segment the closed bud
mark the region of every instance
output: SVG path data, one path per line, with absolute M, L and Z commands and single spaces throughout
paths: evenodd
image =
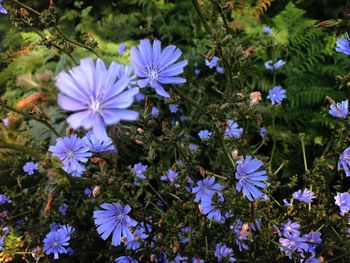
M 139 134 L 140 134 L 144 133 L 144 129 L 140 128 L 137 129 L 137 130 Z
M 180 245 L 177 241 L 173 246 L 173 248 L 172 249 L 174 254 L 178 252 L 180 249 Z
M 139 140 L 135 140 L 136 144 L 143 145 L 144 143 L 143 142 Z
M 95 197 L 99 195 L 100 193 L 100 186 L 95 186 L 93 189 L 93 197 Z
M 240 159 L 239 155 L 239 151 L 236 149 L 235 149 L 231 152 L 231 156 L 233 160 L 234 161 L 238 161 Z
M 252 92 L 250 95 L 250 104 L 251 106 L 256 105 L 258 104 L 261 99 L 262 101 L 262 97 L 260 92 L 258 91 L 256 92 Z

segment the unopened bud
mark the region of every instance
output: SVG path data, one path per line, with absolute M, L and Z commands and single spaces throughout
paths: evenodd
M 144 133 L 144 129 L 140 128 L 137 129 L 137 130 L 139 134 L 140 134 Z
M 100 193 L 100 186 L 95 186 L 93 189 L 93 197 L 95 197 L 99 195 Z
M 155 262 L 156 257 L 155 256 L 153 253 L 151 256 L 150 254 L 150 260 L 151 262 Z
M 261 99 L 262 101 L 262 97 L 260 92 L 258 91 L 256 92 L 252 92 L 250 95 L 250 104 L 251 106 L 256 105 L 258 104 Z
M 136 143 L 140 145 L 143 145 L 143 142 L 139 140 L 135 140 Z
M 231 152 L 231 156 L 233 160 L 234 161 L 235 161 L 239 160 L 240 156 L 239 158 L 239 151 L 236 149 L 235 149 Z
M 326 95 L 326 100 L 331 104 L 336 104 L 336 103 L 331 97 L 327 96 Z
M 180 248 L 180 244 L 178 242 L 174 244 L 172 249 L 174 254 L 178 252 Z

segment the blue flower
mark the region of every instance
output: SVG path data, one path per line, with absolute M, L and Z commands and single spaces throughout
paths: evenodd
M 260 133 L 259 133 L 262 138 L 264 138 L 265 137 L 267 133 L 267 129 L 265 127 L 261 127 L 260 129 Z
M 130 84 L 131 77 L 127 75 L 120 79 L 118 77 L 122 66 L 113 62 L 107 70 L 105 64 L 101 59 L 97 59 L 95 66 L 92 58 L 81 59 L 81 64 L 68 72 L 62 72 L 57 76 L 56 85 L 60 92 L 58 95 L 58 104 L 63 109 L 74 113 L 67 118 L 69 125 L 75 129 L 82 127 L 88 130 L 92 129 L 93 133 L 99 138 L 103 138 L 107 137 L 106 126 L 117 123 L 122 120 L 134 120 L 138 119 L 139 114 L 135 111 L 126 109 L 132 105 L 134 100 L 134 96 L 139 93 L 139 88 L 134 88 L 124 91 Z
M 293 198 L 302 202 L 307 203 L 311 203 L 314 198 L 316 197 L 314 193 L 315 192 L 309 192 L 311 191 L 307 188 L 305 188 L 304 191 L 299 190 L 293 193 Z
M 146 238 L 148 238 L 148 235 L 144 232 L 146 231 L 144 227 L 137 227 L 134 231 L 133 233 L 134 239 L 129 241 L 129 239 L 126 244 L 127 249 L 136 250 L 141 247 L 140 242 L 140 241 Z
M 2 120 L 3 124 L 7 127 L 9 124 L 9 118 L 7 118 L 9 117 L 5 118 Z
M 204 260 L 199 258 L 200 257 L 193 257 L 192 259 L 192 263 L 205 263 L 205 261 Z
M 0 194 L 0 205 L 7 203 L 11 203 L 12 202 L 9 197 L 6 196 L 2 194 Z
M 279 104 L 286 98 L 285 92 L 286 94 L 286 90 L 281 88 L 280 86 L 275 86 L 275 87 L 269 90 L 269 95 L 266 97 L 271 100 L 272 105 Z
M 224 259 L 222 258 L 228 258 L 228 261 L 231 262 L 235 262 L 236 260 L 233 256 L 233 250 L 225 245 L 217 244 L 215 250 L 215 257 L 217 258 L 218 262 L 220 262 Z
M 200 70 L 199 69 L 195 69 L 194 73 L 196 74 L 194 75 L 199 75 L 200 74 Z
M 335 204 L 339 206 L 341 211 L 341 215 L 343 216 L 350 211 L 350 194 L 348 192 L 340 193 L 338 192 L 336 196 L 334 198 L 335 200 Z
M 218 66 L 217 65 L 216 70 L 219 74 L 223 74 L 224 73 L 224 69 L 222 67 Z
M 235 176 L 239 180 L 235 188 L 239 191 L 243 191 L 244 195 L 251 201 L 258 198 L 264 194 L 256 187 L 266 188 L 266 184 L 263 182 L 268 180 L 265 170 L 257 171 L 263 164 L 263 162 L 255 158 L 253 160 L 251 156 L 246 156 L 244 162 L 238 164 L 237 169 Z
M 2 0 L 0 0 L 0 13 L 5 14 L 7 14 L 7 12 L 3 7 L 1 4 L 2 2 Z
M 300 228 L 300 224 L 296 222 L 291 222 L 293 221 L 289 220 L 286 222 L 288 223 L 282 224 L 283 230 L 283 234 L 285 235 L 289 234 L 300 233 L 299 228 Z
M 62 215 L 66 215 L 68 209 L 68 205 L 64 203 L 64 204 L 61 205 L 58 210 L 59 210 L 59 211 Z
M 204 196 L 203 196 L 199 207 L 202 214 L 207 215 L 207 218 L 211 220 L 213 220 L 219 223 L 224 223 L 225 219 L 222 215 L 220 210 L 217 204 L 213 201 L 213 197 L 207 196 L 208 195 Z M 222 195 L 218 197 L 218 202 L 223 202 L 224 200 L 223 196 Z
M 350 166 L 350 147 L 347 147 L 341 155 L 340 155 L 338 163 L 338 172 L 342 166 L 346 174 L 346 177 L 349 177 L 350 175 L 349 164 Z
M 7 235 L 10 233 L 9 227 L 8 226 L 4 226 L 2 229 L 3 233 Z
M 309 233 L 304 235 L 303 237 L 307 240 L 308 244 L 308 252 L 309 252 L 315 255 L 316 251 L 317 244 L 321 244 L 322 243 L 321 234 L 320 232 L 313 232 L 313 231 Z
M 294 233 L 284 233 L 285 237 L 281 238 L 279 238 L 279 241 L 281 245 L 289 249 L 288 251 L 286 249 L 282 247 L 280 248 L 285 254 L 289 256 L 290 259 L 292 259 L 292 255 L 290 251 L 289 251 L 290 250 L 293 251 L 304 252 L 308 250 L 307 238 L 300 237 L 300 232 L 296 232 Z
M 138 263 L 139 261 L 131 257 L 127 256 L 121 256 L 115 259 L 115 263 Z
M 117 203 L 105 203 L 100 206 L 106 210 L 100 210 L 94 211 L 93 215 L 95 224 L 97 228 L 97 232 L 101 235 L 102 239 L 105 240 L 113 233 L 112 240 L 112 246 L 119 246 L 121 243 L 121 238 L 124 237 L 129 241 L 133 240 L 134 238 L 130 229 L 130 227 L 133 227 L 137 225 L 137 222 L 128 216 L 128 215 L 132 208 L 128 205 L 124 207 Z
M 146 175 L 145 177 L 144 172 L 146 172 L 148 167 L 147 165 L 143 165 L 140 161 L 139 163 L 135 164 L 133 168 L 132 169 L 132 170 L 136 175 L 139 179 L 143 180 L 146 179 Z
M 4 243 L 5 239 L 4 238 L 0 236 L 0 251 L 3 251 L 4 249 Z
M 350 45 L 349 38 L 348 34 L 346 34 L 346 38 L 339 38 L 336 43 L 336 48 L 334 49 L 338 52 L 343 53 L 347 55 L 350 55 Z
M 56 138 L 56 145 L 48 147 L 50 152 L 51 152 L 53 156 L 57 157 L 61 160 L 63 164 L 63 168 L 66 172 L 71 174 L 74 176 L 80 176 L 82 172 L 86 169 L 79 163 L 85 163 L 92 154 L 89 150 L 89 148 L 85 146 L 85 141 L 77 137 L 77 135 L 71 135 L 66 137 Z
M 171 169 L 169 169 L 166 174 L 166 175 L 161 176 L 160 180 L 161 179 L 163 181 L 170 181 L 168 182 L 173 183 L 177 177 L 178 175 L 179 174 Z
M 28 173 L 29 175 L 33 175 L 35 170 L 38 170 L 38 163 L 31 162 L 27 162 L 23 167 L 24 172 Z
M 224 132 L 225 137 L 230 137 L 239 138 L 243 132 L 243 128 L 239 128 L 238 124 L 232 120 L 228 120 L 227 123 L 227 128 L 225 130 L 225 134 Z
M 202 180 L 198 181 L 197 186 L 192 188 L 192 193 L 196 193 L 196 196 L 194 201 L 197 202 L 202 201 L 204 197 L 212 198 L 212 197 L 215 193 L 219 193 L 223 188 L 220 184 L 215 184 L 215 178 L 214 176 L 212 177 L 206 178 Z
M 169 107 L 170 112 L 173 113 L 177 113 L 178 111 L 178 106 L 180 105 L 176 104 L 170 104 Z
M 124 43 L 120 43 L 122 44 L 119 44 L 118 51 L 119 54 L 124 54 L 126 50 L 126 45 Z
M 330 105 L 329 114 L 333 116 L 334 117 L 339 118 L 343 118 L 343 119 L 347 118 L 348 112 L 348 100 L 346 100 L 339 103 L 338 103 Z
M 265 26 L 262 28 L 263 32 L 264 32 L 270 35 L 273 33 L 272 29 L 269 27 Z
M 210 61 L 206 59 L 205 60 L 205 65 L 209 67 L 210 68 L 212 68 L 216 66 L 218 61 L 219 61 L 219 58 L 215 56 L 214 56 L 211 61 Z
M 84 140 L 85 146 L 89 148 L 91 152 L 99 153 L 106 152 L 116 152 L 116 147 L 115 147 L 111 138 L 107 137 L 101 138 L 101 139 L 97 137 L 91 132 L 89 132 L 84 138 Z
M 93 196 L 92 195 L 92 191 L 93 192 L 91 188 L 85 188 L 84 190 L 84 194 L 89 197 Z
M 177 76 L 184 72 L 184 67 L 188 64 L 187 60 L 175 63 L 180 57 L 182 53 L 176 46 L 172 45 L 167 46 L 162 52 L 161 47 L 161 42 L 158 40 L 154 40 L 152 47 L 150 40 L 146 39 L 147 40 L 141 40 L 140 44 L 137 49 L 135 46 L 131 50 L 131 63 L 134 69 L 136 75 L 140 78 L 137 83 L 142 89 L 148 85 L 155 89 L 158 95 L 168 98 L 170 97 L 169 93 L 165 91 L 161 84 L 181 84 L 186 82 L 186 79 Z
M 249 226 L 248 224 L 244 224 L 242 220 L 239 220 L 229 228 L 233 229 L 236 237 L 236 244 L 237 244 L 240 251 L 247 250 L 249 249 L 249 246 L 243 242 L 243 241 L 248 239 L 249 231 Z
M 281 59 L 276 62 L 274 64 L 272 60 L 266 62 L 265 64 L 265 68 L 268 70 L 276 70 L 283 66 L 286 62 Z
M 61 228 L 57 230 L 51 230 L 46 236 L 43 241 L 44 244 L 43 249 L 46 255 L 54 254 L 54 259 L 58 259 L 59 258 L 59 254 L 68 254 L 68 248 L 69 244 L 70 236 L 72 232 L 68 232 L 66 228 Z
M 139 102 L 144 100 L 145 99 L 145 95 L 143 93 L 139 93 L 135 95 L 135 100 Z
M 189 147 L 190 151 L 195 152 L 198 150 L 198 145 L 191 143 L 193 144 L 189 144 Z
M 207 130 L 201 130 L 198 134 L 199 138 L 203 140 L 208 139 L 212 136 L 212 132 L 211 132 Z

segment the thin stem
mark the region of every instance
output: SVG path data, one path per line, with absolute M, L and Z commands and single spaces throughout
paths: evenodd
M 5 108 L 10 111 L 12 111 L 25 117 L 28 118 L 32 119 L 39 122 L 43 124 L 51 130 L 57 137 L 61 137 L 61 136 L 49 122 L 36 117 L 21 111 L 11 106 L 6 105 Z
M 265 141 L 265 139 L 262 140 L 262 141 L 252 153 L 252 155 L 256 155 L 254 154 L 257 153 L 260 148 L 264 145 Z
M 272 163 L 273 159 L 276 146 L 276 137 L 275 132 L 276 134 L 275 129 L 275 112 L 273 112 L 272 122 L 273 138 L 273 146 L 271 152 L 270 159 L 269 163 L 270 161 L 270 167 L 272 167 Z
M 274 175 L 276 175 L 283 167 L 287 162 L 288 161 L 286 161 L 282 162 L 282 163 L 276 170 L 273 174 Z
M 211 30 L 205 18 L 197 1 L 198 0 L 192 0 L 193 6 L 194 4 L 195 9 L 201 20 L 207 32 L 211 35 L 212 35 Z
M 39 16 L 41 15 L 41 13 L 30 7 L 25 4 L 20 2 L 16 0 L 13 0 L 13 2 L 21 6 L 31 12 Z
M 304 140 L 305 134 L 300 134 L 301 145 L 302 149 L 303 156 L 304 166 L 305 172 L 307 173 L 309 172 L 307 164 L 306 156 L 305 145 Z
M 35 151 L 34 150 L 23 145 L 17 144 L 8 143 L 4 142 L 0 142 L 0 148 L 5 148 L 15 150 L 15 151 L 24 153 L 29 155 L 38 160 L 40 160 L 44 157 L 41 154 Z
M 219 142 L 222 149 L 226 158 L 231 165 L 232 165 L 232 166 L 234 170 L 236 166 L 234 161 L 233 160 L 231 156 L 226 148 L 223 138 L 221 135 L 221 134 L 218 128 L 216 127 L 215 126 L 216 132 L 218 135 L 217 137 L 219 138 Z

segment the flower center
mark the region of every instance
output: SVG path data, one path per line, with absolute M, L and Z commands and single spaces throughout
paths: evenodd
M 158 70 L 152 68 L 152 69 L 149 70 L 148 73 L 150 79 L 154 80 L 158 78 L 159 76 Z
M 56 240 L 53 244 L 54 247 L 57 247 L 59 245 L 57 241 Z
M 290 245 L 293 246 L 297 245 L 296 244 L 296 242 L 294 241 L 290 241 Z
M 69 150 L 66 155 L 67 155 L 68 160 L 69 159 L 73 158 L 74 154 L 75 153 L 71 150 Z
M 93 101 L 90 106 L 90 107 L 93 112 L 98 112 L 100 110 L 100 106 L 101 106 L 99 101 Z

